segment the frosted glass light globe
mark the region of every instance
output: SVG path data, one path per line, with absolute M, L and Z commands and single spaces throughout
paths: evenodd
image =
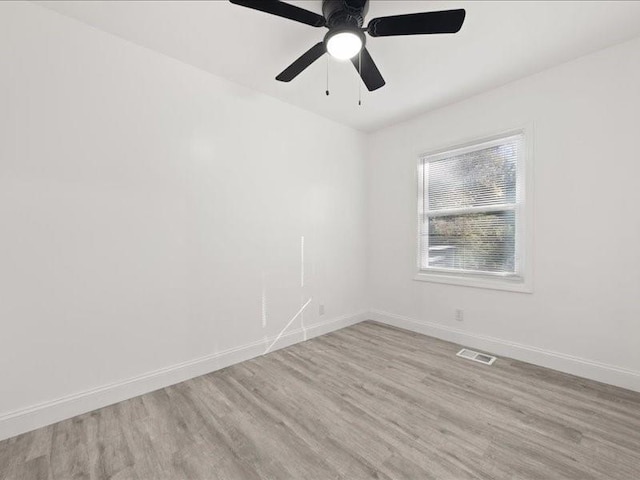
M 363 46 L 362 38 L 355 33 L 347 31 L 339 32 L 333 35 L 328 38 L 326 47 L 329 54 L 333 57 L 339 60 L 347 60 L 353 57 L 359 53 Z

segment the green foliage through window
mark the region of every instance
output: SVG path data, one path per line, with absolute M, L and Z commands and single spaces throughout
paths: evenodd
M 421 269 L 447 269 L 486 273 L 515 274 L 517 269 L 516 249 L 518 204 L 518 159 L 522 149 L 522 136 L 518 135 L 486 143 L 449 154 L 440 154 L 424 158 L 422 164 L 422 213 L 420 239 Z

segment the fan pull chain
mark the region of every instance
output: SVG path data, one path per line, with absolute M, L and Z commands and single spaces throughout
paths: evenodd
M 326 95 L 328 96 L 330 95 L 329 88 L 329 57 L 327 54 L 326 59 L 327 57 L 326 68 Z
M 362 85 L 361 72 L 362 74 L 361 63 L 361 55 L 362 49 L 358 54 L 359 58 L 358 60 L 359 66 L 358 71 L 359 75 L 357 75 L 361 78 L 358 78 L 358 105 L 361 106 L 362 104 L 362 94 L 361 96 Z

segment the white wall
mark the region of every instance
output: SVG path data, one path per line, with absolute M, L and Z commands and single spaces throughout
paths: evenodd
M 365 310 L 365 237 L 366 229 L 364 137 L 359 133 L 31 4 L 0 2 L 0 438 L 226 364 L 262 352 L 309 297 L 314 298 L 304 315 L 290 326 L 292 332 L 324 321 L 328 326 L 307 331 L 311 335 L 358 319 L 351 316 Z M 304 240 L 304 286 L 301 286 L 301 236 Z M 318 316 L 318 303 L 325 304 L 326 316 Z M 181 367 L 179 375 L 160 369 Z M 219 352 L 232 356 L 217 363 Z M 209 363 L 197 366 L 203 356 Z
M 369 136 L 369 264 L 370 302 L 376 318 L 405 327 L 627 387 L 640 390 L 640 222 L 637 209 L 640 204 L 638 139 L 640 103 L 640 39 L 636 39 L 378 132 Z M 525 294 L 414 281 L 416 214 L 416 154 L 519 127 L 532 122 L 534 126 L 534 294 Z M 454 309 L 464 309 L 465 321 L 454 321 Z

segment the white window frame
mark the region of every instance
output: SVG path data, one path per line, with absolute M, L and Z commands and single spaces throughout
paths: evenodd
M 533 204 L 532 193 L 532 147 L 533 141 L 532 126 L 525 127 L 475 139 L 418 155 L 417 166 L 417 202 L 416 269 L 414 280 L 528 293 L 533 292 L 532 277 L 532 208 Z M 460 213 L 499 211 L 516 211 L 515 273 L 499 273 L 468 271 L 435 267 L 422 268 L 421 247 L 421 231 L 424 214 L 424 198 L 426 185 L 423 185 L 423 169 L 428 167 L 430 162 L 474 151 L 496 145 L 513 136 L 522 136 L 520 152 L 517 162 L 517 196 L 515 205 L 498 205 L 452 209 L 440 212 L 436 215 L 448 215 Z

